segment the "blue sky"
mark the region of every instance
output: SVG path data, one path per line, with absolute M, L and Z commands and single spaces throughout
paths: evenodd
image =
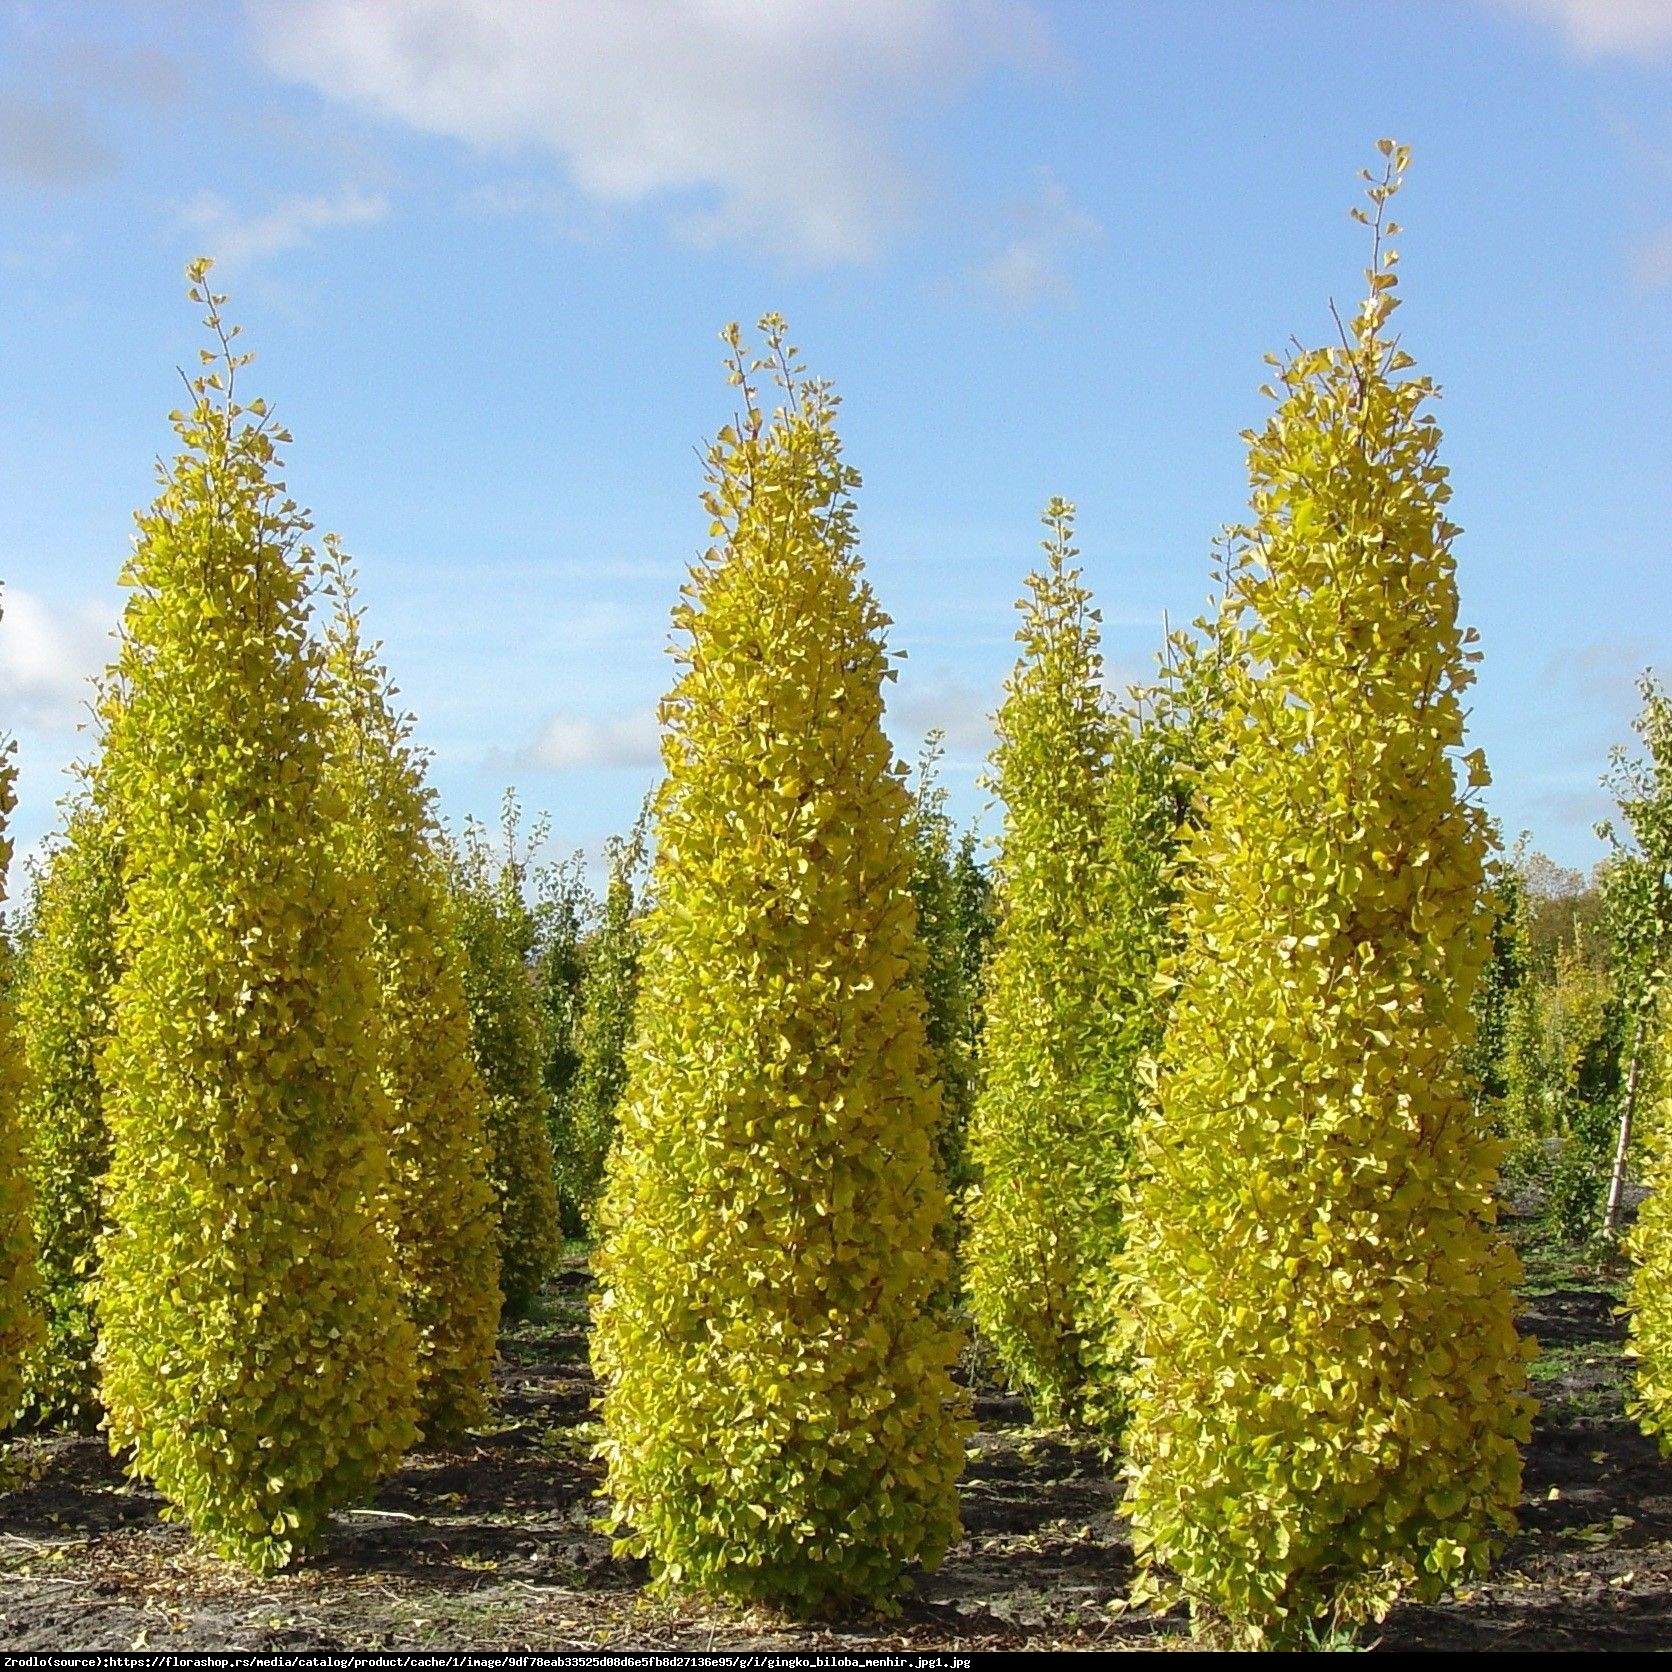
M 0 724 L 19 739 L 22 845 L 51 827 L 87 674 L 105 661 L 133 510 L 146 502 L 198 332 L 181 268 L 207 252 L 259 358 L 251 376 L 293 431 L 289 485 L 360 562 L 368 614 L 428 747 L 446 815 L 491 814 L 507 782 L 553 817 L 555 845 L 592 848 L 628 823 L 654 775 L 654 704 L 670 678 L 667 618 L 687 563 L 705 543 L 697 449 L 732 413 L 715 335 L 726 320 L 783 311 L 814 370 L 838 382 L 870 574 L 905 654 L 890 719 L 902 755 L 942 725 L 956 812 L 976 816 L 987 719 L 1013 655 L 1014 603 L 1051 493 L 1077 501 L 1083 554 L 1116 673 L 1144 671 L 1162 630 L 1202 607 L 1213 535 L 1245 508 L 1242 431 L 1262 421 L 1263 353 L 1323 338 L 1360 292 L 1365 238 L 1346 215 L 1381 134 L 1410 143 L 1416 158 L 1401 204 L 1406 346 L 1441 384 L 1465 615 L 1484 637 L 1471 728 L 1493 766 L 1492 811 L 1565 864 L 1591 863 L 1608 745 L 1628 738 L 1640 668 L 1672 669 L 1672 0 L 130 0 L 0 0 Z

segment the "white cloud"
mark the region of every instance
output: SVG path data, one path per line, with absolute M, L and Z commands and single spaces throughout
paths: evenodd
M 465 212 L 488 219 L 516 219 L 543 222 L 550 233 L 570 242 L 586 244 L 600 243 L 607 230 L 605 209 L 581 196 L 570 186 L 520 175 L 478 184 L 460 196 L 460 206 Z
M 558 157 L 583 195 L 609 204 L 635 204 L 677 193 L 675 230 L 699 244 L 745 238 L 813 262 L 866 259 L 901 214 L 912 191 L 892 140 L 900 121 L 995 60 L 1036 54 L 1044 30 L 1025 0 L 583 0 L 246 0 L 260 54 L 275 73 L 420 129 L 512 157 L 540 150 Z
M 930 688 L 900 692 L 889 701 L 890 734 L 899 753 L 909 761 L 915 761 L 922 742 L 931 730 L 942 732 L 947 756 L 954 761 L 984 761 L 996 743 L 991 721 L 998 700 L 993 694 L 953 681 Z
M 1622 56 L 1652 59 L 1672 53 L 1672 0 L 1491 0 L 1499 9 L 1518 12 L 1551 22 L 1559 28 L 1571 48 L 1584 57 Z
M 102 607 L 89 603 L 53 607 L 34 594 L 8 586 L 0 597 L 0 729 L 14 732 L 24 727 L 66 731 L 87 718 L 93 693 L 89 680 L 103 669 L 114 655 L 110 617 Z
M 348 189 L 334 196 L 288 195 L 264 215 L 242 216 L 225 200 L 213 194 L 202 194 L 187 207 L 182 218 L 185 225 L 204 240 L 206 252 L 225 267 L 245 265 L 312 244 L 315 233 L 335 227 L 370 223 L 382 219 L 388 210 L 387 200 L 380 194 Z
M 1065 189 L 1048 170 L 1041 170 L 1035 194 L 1010 206 L 1006 214 L 1010 236 L 1001 250 L 976 268 L 976 282 L 988 298 L 1008 310 L 1021 312 L 1047 302 L 1071 300 L 1072 290 L 1065 266 L 1074 249 L 1100 236 L 1103 229 L 1094 218 L 1074 205 Z
M 636 767 L 656 764 L 660 759 L 658 720 L 653 710 L 599 720 L 561 712 L 548 719 L 533 745 L 518 757 L 523 765 L 541 770 L 560 771 L 586 767 Z
M 1668 227 L 1640 250 L 1634 263 L 1634 278 L 1641 291 L 1652 291 L 1672 285 L 1672 227 Z

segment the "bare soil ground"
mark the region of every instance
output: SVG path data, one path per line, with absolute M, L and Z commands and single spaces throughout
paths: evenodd
M 1095 1441 L 1032 1428 L 1021 1400 L 982 1396 L 963 1489 L 964 1537 L 938 1573 L 924 1578 L 900 1615 L 808 1628 L 646 1598 L 644 1564 L 616 1558 L 591 1525 L 599 1474 L 590 1458 L 593 1382 L 586 1362 L 584 1269 L 562 1272 L 542 1315 L 508 1330 L 502 1341 L 499 1424 L 460 1451 L 417 1453 L 368 1506 L 341 1515 L 322 1552 L 283 1576 L 253 1578 L 197 1552 L 181 1529 L 159 1522 L 157 1495 L 126 1480 L 97 1437 L 47 1436 L 18 1443 L 25 1482 L 0 1502 L 0 1653 L 52 1649 L 597 1648 L 1106 1649 L 1184 1646 L 1184 1620 L 1127 1614 L 1120 1602 L 1131 1576 L 1131 1550 L 1110 1470 Z M 1627 1419 L 1617 1279 L 1604 1270 L 1530 1251 L 1525 1327 L 1542 1342 L 1535 1387 L 1544 1402 L 1527 1460 L 1523 1529 L 1490 1580 L 1432 1607 L 1399 1607 L 1367 1641 L 1385 1649 L 1629 1649 L 1672 1645 L 1672 1469 Z

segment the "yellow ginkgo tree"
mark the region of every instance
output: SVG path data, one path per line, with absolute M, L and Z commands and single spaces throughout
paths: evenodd
M 213 336 L 188 409 L 174 418 L 182 447 L 145 514 L 123 579 L 129 590 L 100 780 L 121 830 L 122 902 L 110 1036 L 98 1059 L 110 1136 L 109 1231 L 102 1242 L 97 1304 L 107 1436 L 213 1550 L 261 1569 L 281 1565 L 316 1537 L 329 1514 L 392 1470 L 414 1435 L 415 1349 L 382 1216 L 388 1113 L 380 1083 L 371 924 L 328 764 L 329 715 L 321 691 L 323 653 L 310 635 L 312 557 L 301 543 L 307 524 L 274 475 L 279 432 L 261 402 L 236 403 L 233 383 L 248 356 L 235 354 L 203 261 L 190 279 Z
M 1249 442 L 1253 517 L 1239 533 L 1226 604 L 1235 647 L 1224 672 L 1218 744 L 1198 784 L 1202 823 L 1184 842 L 1169 1022 L 1153 1110 L 1140 1124 L 1118 1310 L 1129 1322 L 1136 1365 L 1127 1468 L 1135 1544 L 1150 1584 L 1180 1589 L 1200 1622 L 1245 1647 L 1292 1646 L 1382 1612 L 1400 1591 L 1431 1597 L 1483 1568 L 1512 1528 L 1530 1412 L 1515 1315 L 1516 1256 L 1493 1229 L 1497 1145 L 1466 1076 L 1472 996 L 1488 947 L 1486 818 L 1468 790 L 1487 781 L 1480 754 L 1462 754 L 1472 635 L 1459 627 L 1447 480 L 1429 404 L 1434 394 L 1388 328 L 1396 280 L 1385 210 L 1407 161 L 1403 148 L 1383 141 L 1387 170 L 1372 186 L 1370 294 L 1336 347 L 1301 351 L 1279 372 L 1276 412 Z
M 1041 1421 L 1112 1422 L 1120 1403 L 1100 1318 L 1111 1262 L 1121 1243 L 1121 1200 L 1137 1083 L 1122 1050 L 1122 943 L 1115 853 L 1107 840 L 1118 723 L 1103 682 L 1097 611 L 1075 563 L 1071 504 L 1055 499 L 1046 507 L 1045 567 L 1028 577 L 1018 660 L 998 715 L 994 784 L 1004 804 L 1004 826 L 995 870 L 997 922 L 988 986 L 982 1086 L 971 1121 L 970 1154 L 978 1183 L 970 1209 L 965 1281 L 973 1316 L 1013 1382 L 1027 1392 Z
M 377 1036 L 382 1085 L 388 1100 L 390 1165 L 382 1215 L 395 1248 L 402 1300 L 417 1333 L 418 1422 L 431 1445 L 453 1440 L 486 1415 L 501 1304 L 498 1217 L 490 1176 L 491 1148 L 485 1125 L 487 1099 L 471 1054 L 471 1021 L 464 983 L 464 959 L 423 757 L 411 740 L 411 719 L 395 708 L 388 675 L 362 633 L 362 612 L 347 563 L 330 537 L 327 579 L 336 607 L 327 639 L 327 701 L 332 722 L 331 779 L 339 794 L 351 872 L 366 878 L 363 900 L 372 920 L 372 960 L 378 984 Z
M 17 984 L 18 1019 L 27 1074 L 23 1103 L 27 1165 L 34 1192 L 34 1221 L 39 1247 L 39 1298 L 46 1328 L 44 1341 L 30 1359 L 26 1402 L 31 1419 L 91 1429 L 102 1412 L 97 1386 L 95 1302 L 100 1238 L 106 1222 L 103 1193 L 111 1151 L 96 1060 L 109 1035 L 121 893 L 120 844 L 96 772 L 89 772 L 67 804 L 63 829 L 56 835 L 37 874 Z
M 663 708 L 667 777 L 656 808 L 652 904 L 644 921 L 636 1027 L 604 1200 L 593 1360 L 602 1378 L 607 1492 L 623 1548 L 649 1556 L 662 1583 L 809 1611 L 894 1595 L 907 1563 L 935 1564 L 955 1537 L 964 1425 L 950 1370 L 961 1343 L 935 1300 L 948 1268 L 938 1234 L 948 1209 L 934 1151 L 940 1101 L 931 1066 L 912 892 L 911 797 L 882 726 L 886 619 L 862 576 L 850 496 L 858 478 L 841 457 L 829 388 L 803 375 L 777 318 L 768 317 L 766 360 L 750 363 L 729 333 L 745 414 L 712 447 L 707 501 L 717 545 L 696 568 L 676 616 L 683 670 Z M 771 417 L 758 404 L 753 375 L 770 366 L 784 401 Z
M 39 1347 L 43 1327 L 32 1300 L 36 1279 L 35 1243 L 30 1220 L 31 1194 L 23 1160 L 20 1126 L 19 1096 L 24 1077 L 9 969 L 0 983 L 0 1427 L 10 1422 L 23 1398 L 25 1363 Z M 4 879 L 12 858 L 12 844 L 6 829 L 15 801 L 15 768 L 10 737 L 0 737 L 0 901 L 4 900 Z M 0 940 L 0 958 L 11 959 L 11 946 Z

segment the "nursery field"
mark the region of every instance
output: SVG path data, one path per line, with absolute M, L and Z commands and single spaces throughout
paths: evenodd
M 158 1517 L 160 1498 L 125 1479 L 98 1437 L 22 1440 L 13 1463 L 24 1475 L 0 1527 L 0 1651 L 63 1649 L 587 1648 L 1106 1649 L 1185 1646 L 1184 1618 L 1127 1615 L 1119 1602 L 1133 1569 L 1126 1527 L 1097 1442 L 1031 1427 L 1024 1403 L 983 1387 L 962 1492 L 964 1539 L 893 1620 L 862 1616 L 817 1629 L 647 1599 L 643 1563 L 616 1559 L 591 1525 L 600 1473 L 589 1457 L 593 1384 L 586 1351 L 587 1270 L 572 1258 L 546 1292 L 538 1315 L 501 1336 L 496 1423 L 458 1451 L 416 1453 L 368 1506 L 339 1514 L 321 1553 L 283 1575 L 256 1577 L 207 1557 Z M 1432 1607 L 1399 1607 L 1368 1640 L 1385 1649 L 1657 1649 L 1672 1640 L 1672 1467 L 1623 1415 L 1627 1378 L 1617 1280 L 1591 1264 L 1529 1244 L 1523 1327 L 1541 1341 L 1534 1386 L 1543 1403 L 1527 1458 L 1522 1532 L 1489 1580 Z

